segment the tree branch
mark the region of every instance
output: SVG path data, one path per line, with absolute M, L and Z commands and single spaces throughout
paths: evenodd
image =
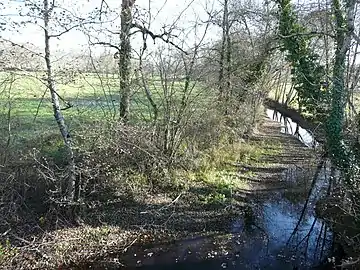
M 2 37 L 0 37 L 0 39 L 11 44 L 13 46 L 15 46 L 25 50 L 29 52 L 34 55 L 38 56 L 42 58 L 45 57 L 40 53 L 36 53 L 38 52 L 32 51 L 32 50 L 25 47 L 24 45 L 18 44 Z
M 101 17 L 103 9 L 104 4 L 105 4 L 107 9 L 109 9 L 110 8 L 108 4 L 105 0 L 103 0 L 101 1 L 99 18 L 101 21 Z
M 55 34 L 49 35 L 49 38 L 55 38 L 59 37 L 75 28 L 81 25 L 75 25 L 69 28 L 65 28 L 65 29 L 64 31 L 57 34 Z
M 90 42 L 91 45 L 100 45 L 107 46 L 111 48 L 114 48 L 118 51 L 120 51 L 120 47 L 107 42 L 94 42 L 96 43 Z
M 143 34 L 147 34 L 148 35 L 153 39 L 154 42 L 154 44 L 156 39 L 161 39 L 162 41 L 171 45 L 182 52 L 187 55 L 188 53 L 169 39 L 170 33 L 165 31 L 161 34 L 155 34 L 150 30 L 145 27 L 140 25 L 137 23 L 132 23 L 132 28 L 136 28 L 140 30 Z
M 354 32 L 353 31 L 352 35 L 355 41 L 359 44 L 360 44 L 360 37 Z
M 313 32 L 303 33 L 296 33 L 288 35 L 285 36 L 278 33 L 277 35 L 281 38 L 287 38 L 297 36 L 311 36 L 313 35 L 328 36 L 332 38 L 335 38 L 335 36 L 328 33 L 323 32 L 319 32 L 311 31 Z

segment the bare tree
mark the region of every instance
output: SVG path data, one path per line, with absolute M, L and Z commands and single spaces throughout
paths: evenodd
M 25 18 L 25 22 L 31 22 L 42 28 L 44 35 L 44 55 L 43 55 L 46 67 L 46 86 L 50 93 L 51 100 L 54 117 L 56 121 L 66 149 L 67 169 L 68 172 L 64 183 L 61 183 L 61 186 L 66 187 L 62 191 L 63 200 L 70 202 L 78 201 L 80 188 L 80 183 L 76 175 L 76 168 L 74 160 L 74 152 L 72 142 L 72 138 L 65 120 L 61 105 L 61 98 L 58 92 L 55 77 L 52 58 L 51 43 L 51 39 L 58 38 L 72 30 L 84 24 L 89 24 L 94 23 L 93 19 L 85 20 L 84 18 L 75 16 L 74 14 L 61 6 L 57 1 L 43 0 L 43 2 L 27 0 L 25 7 L 25 13 L 20 14 Z
M 45 50 L 45 56 L 47 79 L 47 85 L 51 95 L 51 100 L 53 107 L 54 117 L 58 125 L 61 134 L 65 144 L 67 148 L 69 172 L 66 186 L 65 199 L 68 201 L 76 201 L 78 198 L 78 194 L 75 193 L 75 189 L 80 190 L 79 186 L 79 182 L 76 181 L 76 171 L 74 159 L 74 153 L 72 145 L 72 141 L 71 136 L 65 121 L 63 114 L 61 110 L 59 98 L 56 88 L 55 81 L 53 77 L 53 72 L 51 58 L 50 41 L 51 35 L 49 32 L 50 28 L 49 26 L 50 18 L 52 11 L 54 7 L 54 2 L 49 6 L 49 0 L 44 0 L 43 5 L 44 34 Z

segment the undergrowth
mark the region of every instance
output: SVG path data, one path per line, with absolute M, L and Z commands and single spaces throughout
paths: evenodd
M 252 123 L 243 112 L 229 122 L 229 116 L 224 117 L 213 111 L 208 118 L 196 119 L 186 125 L 176 154 L 169 156 L 160 144 L 153 126 L 124 125 L 109 121 L 105 122 L 97 121 L 74 132 L 75 157 L 77 176 L 81 181 L 81 199 L 78 203 L 77 215 L 81 223 L 97 226 L 103 223 L 112 222 L 116 224 L 121 217 L 118 212 L 124 207 L 130 208 L 142 204 L 146 204 L 150 195 L 165 194 L 174 198 L 176 194 L 191 193 L 195 194 L 188 203 L 190 208 L 196 205 L 219 207 L 232 203 L 235 190 L 249 188 L 248 183 L 244 180 L 251 172 L 240 173 L 236 166 L 240 164 L 249 164 L 261 162 L 261 156 L 267 153 L 262 144 L 247 141 L 242 138 Z M 74 226 L 67 218 L 67 213 L 62 210 L 61 197 L 63 180 L 66 176 L 64 152 L 60 136 L 55 133 L 45 133 L 24 143 L 22 148 L 7 154 L 6 161 L 0 168 L 0 196 L 3 202 L 0 207 L 0 214 L 3 218 L 0 224 L 1 231 L 10 233 L 1 236 L 0 260 L 17 251 L 13 247 L 24 246 L 31 236 Z M 100 213 L 102 217 L 95 221 L 93 213 Z M 18 235 L 25 236 L 20 239 Z

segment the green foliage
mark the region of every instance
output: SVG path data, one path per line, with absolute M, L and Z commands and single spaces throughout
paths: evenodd
M 215 146 L 205 151 L 203 156 L 201 159 L 201 163 L 200 168 L 205 171 L 210 170 L 215 168 L 220 169 L 227 168 L 227 169 L 237 163 L 252 164 L 250 163 L 258 162 L 260 158 L 266 151 L 261 145 L 242 142 L 235 142 L 231 144 L 224 142 L 219 146 Z
M 299 24 L 295 13 L 291 4 L 291 0 L 277 0 L 279 7 L 279 31 L 282 36 L 283 50 L 288 52 L 287 59 L 292 65 L 292 76 L 299 98 L 299 106 L 304 107 L 309 113 L 313 114 L 315 119 L 325 123 L 326 137 L 326 150 L 334 165 L 342 169 L 348 180 L 354 172 L 356 162 L 352 151 L 347 147 L 343 137 L 344 108 L 346 103 L 345 99 L 347 95 L 344 80 L 346 57 L 347 50 L 343 49 L 351 45 L 344 42 L 347 29 L 346 20 L 341 9 L 341 3 L 337 0 L 332 1 L 336 24 L 336 46 L 335 58 L 332 77 L 333 79 L 331 90 L 327 91 L 327 85 L 324 92 L 321 88 L 321 82 L 326 81 L 325 76 L 324 67 L 319 64 L 319 58 L 309 47 L 309 42 L 312 36 L 306 33 L 306 28 Z M 325 104 L 332 104 L 330 107 Z
M 344 140 L 343 135 L 344 109 L 346 102 L 347 92 L 344 81 L 345 73 L 346 55 L 351 43 L 346 44 L 345 40 L 346 32 L 346 21 L 342 11 L 340 3 L 338 0 L 333 1 L 334 12 L 336 23 L 336 45 L 335 58 L 333 70 L 333 85 L 331 93 L 331 111 L 326 123 L 327 150 L 334 165 L 342 169 L 345 175 L 346 182 L 350 184 L 349 180 L 354 172 L 354 168 L 353 164 L 356 164 L 352 150 L 347 147 Z
M 283 45 L 282 50 L 287 52 L 286 58 L 292 65 L 292 78 L 299 97 L 299 106 L 306 112 L 310 113 L 319 119 L 323 118 L 326 115 L 327 91 L 322 91 L 321 82 L 326 80 L 324 67 L 318 63 L 319 59 L 318 55 L 313 52 L 309 46 L 311 35 L 307 33 L 307 29 L 298 23 L 298 20 L 291 4 L 291 0 L 278 0 L 277 2 L 279 6 L 279 32 L 281 36 L 281 40 Z
M 222 193 L 216 192 L 215 192 L 207 195 L 205 195 L 200 198 L 203 203 L 209 205 L 219 205 L 224 204 L 227 200 L 226 195 Z
M 214 169 L 213 170 L 201 171 L 195 173 L 193 177 L 193 181 L 199 182 L 206 186 L 209 190 L 208 193 L 199 196 L 200 200 L 205 204 L 212 205 L 219 205 L 227 203 L 231 201 L 234 190 L 240 189 L 244 189 L 248 188 L 248 184 L 243 180 L 241 179 L 239 174 L 235 172 L 229 172 L 229 169 L 223 171 Z
M 9 256 L 10 257 L 14 256 L 16 253 L 16 249 L 13 247 L 12 247 L 10 242 L 8 238 L 3 245 L 0 242 L 0 263 L 3 260 L 5 260 L 5 257 Z

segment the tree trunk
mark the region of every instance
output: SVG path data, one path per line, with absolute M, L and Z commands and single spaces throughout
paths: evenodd
M 66 187 L 63 193 L 66 200 L 72 202 L 77 200 L 79 196 L 80 184 L 76 179 L 75 170 L 74 154 L 72 146 L 72 142 L 70 134 L 66 125 L 65 120 L 60 107 L 59 97 L 56 90 L 56 85 L 53 76 L 52 66 L 51 61 L 50 42 L 49 25 L 51 9 L 49 7 L 49 0 L 44 0 L 44 20 L 45 54 L 45 59 L 47 70 L 47 86 L 50 92 L 54 115 L 55 119 L 57 123 L 62 137 L 65 145 L 67 149 L 67 157 L 69 173 L 65 185 Z
M 146 95 L 147 98 L 152 108 L 153 116 L 153 121 L 155 127 L 158 117 L 158 115 L 159 111 L 157 105 L 154 100 L 151 92 L 146 81 L 143 70 L 143 53 L 141 53 L 139 61 L 139 72 L 141 77 L 141 81 L 145 91 Z
M 219 89 L 219 98 L 222 99 L 224 95 L 224 83 L 225 63 L 224 65 L 225 59 L 226 45 L 227 41 L 227 37 L 226 33 L 227 29 L 226 25 L 228 20 L 228 0 L 224 0 L 224 9 L 223 13 L 222 30 L 222 41 L 220 50 L 219 69 L 219 77 L 218 81 Z
M 129 0 L 122 0 L 121 17 L 121 22 L 120 45 L 119 65 L 120 85 L 120 96 L 121 94 L 120 103 L 120 117 L 124 122 L 128 121 L 130 109 L 130 99 L 131 93 L 130 82 L 131 58 L 131 53 L 130 32 L 132 25 L 132 6 L 135 1 Z
M 342 14 L 341 7 L 339 0 L 333 0 L 334 13 L 336 20 L 336 45 L 335 60 L 333 68 L 333 85 L 331 93 L 331 111 L 328 119 L 326 128 L 327 138 L 327 145 L 330 156 L 335 165 L 346 170 L 349 168 L 350 164 L 349 156 L 344 146 L 343 139 L 343 130 L 342 130 L 344 119 L 344 110 L 346 103 L 346 99 L 347 95 L 344 81 L 346 56 L 351 44 L 352 35 L 354 28 L 354 20 L 355 0 L 347 0 L 345 4 L 346 12 L 346 17 Z
M 227 41 L 226 48 L 226 80 L 227 102 L 229 101 L 232 95 L 231 82 L 231 47 L 230 28 L 228 12 L 228 5 L 227 0 L 226 1 L 226 15 L 225 26 L 226 32 L 225 30 L 226 38 L 226 43 Z

